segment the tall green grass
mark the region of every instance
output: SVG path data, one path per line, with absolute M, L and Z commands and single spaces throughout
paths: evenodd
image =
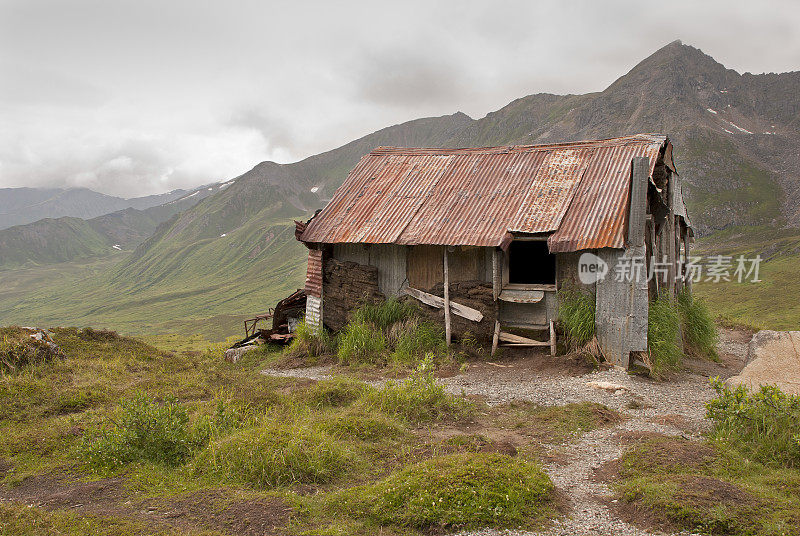
M 795 468 L 800 467 L 800 397 L 786 394 L 775 386 L 762 386 L 758 391 L 750 392 L 742 385 L 732 388 L 728 387 L 718 379 L 711 379 L 712 384 L 718 396 L 707 404 L 707 415 L 714 423 L 712 437 L 721 440 L 750 455 L 767 465 L 778 465 Z
M 683 354 L 679 344 L 679 336 L 681 327 L 679 314 L 675 305 L 666 297 L 662 297 L 650 302 L 648 316 L 648 348 L 647 357 L 651 374 L 655 377 L 660 377 L 670 370 L 674 370 L 679 367 L 682 361 Z
M 684 289 L 678 295 L 677 305 L 681 318 L 682 334 L 686 347 L 700 356 L 714 360 L 718 359 L 716 348 L 718 337 L 715 324 L 707 307 L 704 302 Z
M 297 324 L 294 333 L 294 337 L 286 353 L 292 355 L 302 355 L 312 357 L 318 357 L 330 353 L 335 350 L 335 342 L 324 328 L 317 330 L 313 329 L 303 320 Z
M 558 322 L 566 338 L 568 347 L 573 350 L 580 348 L 589 342 L 595 336 L 595 300 L 594 296 L 575 288 L 564 288 L 559 292 L 558 299 L 559 303 Z
M 419 363 L 427 353 L 441 358 L 449 353 L 441 327 L 420 317 L 420 309 L 413 303 L 400 301 L 395 297 L 381 303 L 364 305 L 353 313 L 352 318 L 338 338 L 338 348 L 337 355 L 340 363 L 346 365 L 379 365 L 388 364 L 401 367 L 413 367 Z
M 392 381 L 387 382 L 382 388 L 367 391 L 362 398 L 362 403 L 368 407 L 407 421 L 418 423 L 449 419 L 456 420 L 468 416 L 472 411 L 472 406 L 466 399 L 449 394 L 441 384 L 437 383 L 433 374 L 434 368 L 433 356 L 428 354 L 413 373 L 406 379 L 400 382 Z
M 373 304 L 365 304 L 353 313 L 351 321 L 357 323 L 371 324 L 380 330 L 385 330 L 389 328 L 394 324 L 419 315 L 419 308 L 413 303 L 406 301 L 401 301 L 394 296 L 382 302 Z
M 339 338 L 337 353 L 340 364 L 346 365 L 365 364 L 379 364 L 386 361 L 383 353 L 386 348 L 386 339 L 384 333 L 370 324 L 362 320 L 352 320 L 345 328 Z
M 152 399 L 143 393 L 139 393 L 136 397 L 120 402 L 120 408 L 115 418 L 108 419 L 100 428 L 86 434 L 82 443 L 81 450 L 89 464 L 98 467 L 118 467 L 132 462 L 145 461 L 172 466 L 176 466 L 185 462 L 208 442 L 210 435 L 210 429 L 206 422 L 192 427 L 186 409 L 173 397 L 168 397 L 161 403 Z

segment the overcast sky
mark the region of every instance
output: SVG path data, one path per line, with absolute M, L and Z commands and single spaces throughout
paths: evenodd
M 266 159 L 288 163 L 337 146 L 385 126 L 420 117 L 463 111 L 476 119 L 520 96 L 537 92 L 580 93 L 601 90 L 655 50 L 678 38 L 740 72 L 781 72 L 800 69 L 800 4 L 795 1 L 674 1 L 662 4 L 638 1 L 455 1 L 351 2 L 150 0 L 0 0 L 0 186 L 83 186 L 107 193 L 129 197 L 228 179 Z

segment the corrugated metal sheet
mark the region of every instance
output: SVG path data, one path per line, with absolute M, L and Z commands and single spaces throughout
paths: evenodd
M 307 243 L 374 243 L 499 246 L 508 232 L 527 233 L 553 233 L 548 241 L 552 251 L 570 251 L 590 248 L 623 247 L 625 216 L 628 200 L 631 157 L 649 156 L 653 167 L 661 149 L 668 141 L 665 136 L 641 134 L 620 138 L 549 145 L 459 149 L 378 148 L 362 158 L 322 212 L 311 220 L 300 239 Z
M 322 256 L 322 251 L 317 249 L 309 249 L 308 256 L 307 275 L 305 285 L 305 289 L 307 296 L 311 296 L 320 298 L 322 294 L 322 282 L 323 278 L 322 271 L 323 267 Z

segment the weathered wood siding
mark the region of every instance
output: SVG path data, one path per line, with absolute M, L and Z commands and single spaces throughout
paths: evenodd
M 421 246 L 409 246 L 407 258 L 407 274 L 409 286 L 423 290 L 429 290 L 443 282 L 443 246 L 419 245 Z M 450 282 L 469 281 L 481 281 L 491 283 L 492 279 L 492 248 L 482 247 L 457 247 L 448 252 L 449 272 Z
M 378 269 L 378 284 L 380 292 L 388 297 L 399 295 L 399 291 L 407 277 L 406 270 L 408 247 L 389 244 L 370 245 L 366 246 L 361 244 L 334 244 L 332 257 L 340 261 L 349 261 L 364 265 L 373 266 Z M 441 271 L 441 252 L 439 258 L 439 268 Z

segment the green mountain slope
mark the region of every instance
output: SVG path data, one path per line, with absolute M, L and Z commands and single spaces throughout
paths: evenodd
M 61 263 L 112 255 L 121 250 L 133 249 L 153 234 L 159 224 L 190 208 L 199 201 L 219 190 L 218 185 L 214 187 L 203 187 L 180 198 L 161 205 L 141 210 L 129 208 L 87 220 L 72 217 L 48 218 L 31 223 L 0 230 L 0 270 L 18 269 L 27 266 Z
M 728 69 L 697 49 L 674 42 L 648 57 L 602 92 L 580 95 L 530 94 L 477 121 L 462 114 L 417 120 L 387 128 L 326 153 L 287 166 L 265 161 L 235 180 L 228 187 L 163 224 L 129 256 L 114 267 L 63 288 L 37 290 L 15 303 L 0 302 L 0 321 L 50 322 L 105 325 L 133 331 L 184 327 L 186 317 L 208 325 L 209 320 L 229 322 L 236 315 L 262 311 L 303 283 L 305 249 L 294 240 L 292 219 L 305 218 L 324 204 L 360 157 L 377 145 L 422 146 L 472 146 L 546 142 L 615 136 L 639 132 L 665 132 L 675 141 L 675 159 L 684 181 L 692 221 L 701 236 L 745 227 L 755 242 L 784 226 L 799 224 L 796 183 L 799 172 L 795 148 L 800 140 L 796 118 L 800 107 L 800 72 L 775 75 L 742 75 Z M 720 293 L 720 305 L 726 299 L 724 291 L 705 287 L 704 294 Z M 800 323 L 800 312 L 791 322 Z

